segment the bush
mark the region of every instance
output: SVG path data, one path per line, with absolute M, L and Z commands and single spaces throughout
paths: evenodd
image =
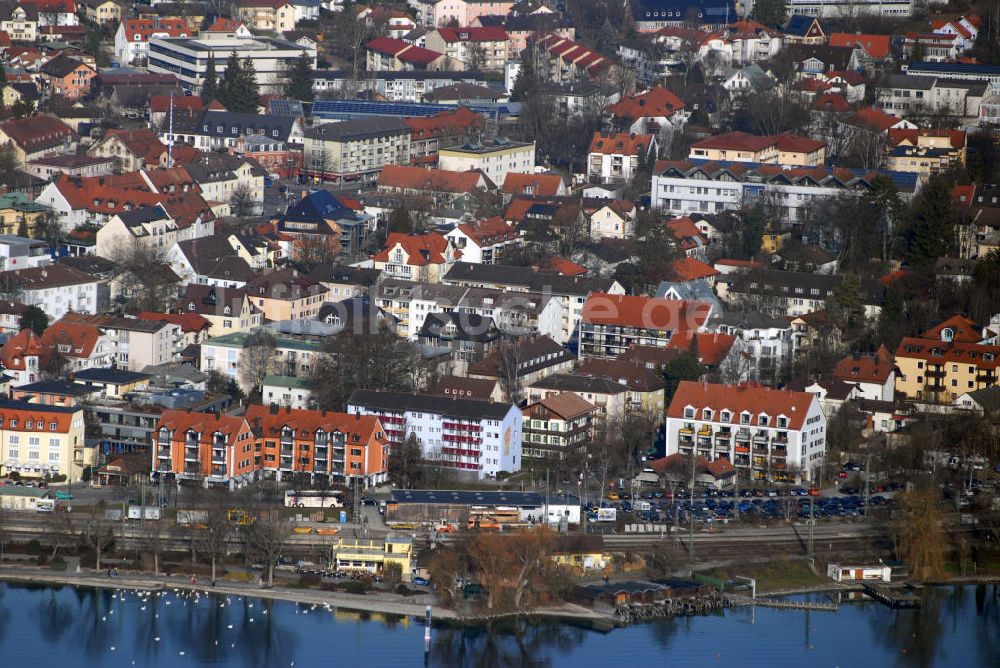
M 40 542 L 36 539 L 31 539 L 28 543 L 26 548 L 27 554 L 32 556 L 36 556 L 40 554 L 41 548 Z
M 17 471 L 13 471 L 8 474 L 8 478 L 12 481 L 16 481 L 15 482 L 19 481 L 21 477 L 19 472 Z
M 36 564 L 39 566 L 45 566 L 48 561 L 48 557 L 43 554 L 39 554 L 36 558 Z
M 50 477 L 50 482 L 55 483 L 62 483 L 67 480 L 67 476 L 64 474 L 55 474 Z
M 392 587 L 400 583 L 402 579 L 402 567 L 400 563 L 396 562 L 390 562 L 384 565 L 382 576 L 385 583 L 391 587 Z
M 396 594 L 403 596 L 408 596 L 412 593 L 409 589 L 405 584 L 400 583 L 396 588 Z
M 317 574 L 310 574 L 306 573 L 300 575 L 297 587 L 305 588 L 318 587 L 322 582 L 321 576 Z
M 52 561 L 49 566 L 51 570 L 60 571 L 65 571 L 68 565 L 66 561 L 60 557 L 58 557 Z
M 342 585 L 343 589 L 346 593 L 362 595 L 366 593 L 367 589 L 363 581 L 352 581 L 347 582 Z

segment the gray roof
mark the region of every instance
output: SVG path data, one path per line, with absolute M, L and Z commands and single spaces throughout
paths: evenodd
M 566 391 L 579 393 L 584 392 L 603 394 L 619 394 L 630 391 L 629 387 L 620 383 L 601 377 L 573 375 L 561 373 L 548 376 L 532 384 L 531 387 L 540 389 Z
M 151 376 L 147 373 L 134 372 L 126 370 L 107 368 L 89 368 L 78 371 L 74 374 L 76 379 L 88 382 L 101 383 L 124 384 L 149 379 Z
M 1000 410 L 1000 386 L 995 386 L 969 392 L 968 395 L 979 405 L 983 408 L 986 413 L 992 413 Z
M 403 489 L 391 491 L 391 501 L 397 503 L 443 504 L 454 505 L 505 506 L 538 507 L 544 505 L 544 498 L 541 494 L 534 492 L 510 491 L 431 490 L 410 490 Z
M 241 113 L 225 111 L 205 111 L 200 118 L 174 117 L 175 132 L 197 134 L 213 137 L 232 137 L 240 135 L 256 135 L 263 131 L 266 136 L 286 141 L 298 119 L 293 116 L 261 115 L 252 113 Z M 273 134 L 275 130 L 279 131 L 276 138 Z
M 936 80 L 934 77 L 916 76 L 910 76 L 903 74 L 897 74 L 888 76 L 887 87 L 903 89 L 932 90 Z
M 608 291 L 616 282 L 613 278 L 569 276 L 554 273 L 538 272 L 531 268 L 501 265 L 491 265 L 456 262 L 442 280 L 446 283 L 465 285 L 482 284 L 516 286 L 526 288 L 530 291 L 560 295 L 586 296 L 593 292 Z
M 356 390 L 347 401 L 348 406 L 358 406 L 371 410 L 382 410 L 392 412 L 414 411 L 440 414 L 448 417 L 461 418 L 503 420 L 513 407 L 513 404 L 509 404 L 486 401 L 401 392 L 365 390 Z
M 337 142 L 379 137 L 387 135 L 400 134 L 409 134 L 411 130 L 403 118 L 371 116 L 369 117 L 324 124 L 311 128 L 304 133 L 307 138 Z
M 119 219 L 124 223 L 126 227 L 130 228 L 154 221 L 169 219 L 169 217 L 164 210 L 158 205 L 153 206 L 146 206 L 117 214 Z

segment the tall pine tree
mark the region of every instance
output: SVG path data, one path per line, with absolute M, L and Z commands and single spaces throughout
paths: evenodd
M 286 96 L 291 99 L 299 100 L 303 102 L 311 102 L 314 100 L 313 83 L 313 68 L 311 60 L 304 52 L 289 70 L 288 75 L 289 82 L 286 91 Z
M 218 94 L 218 81 L 214 56 L 210 55 L 206 67 L 205 77 L 202 85 L 201 96 L 202 101 L 207 103 L 216 98 Z
M 908 261 L 916 267 L 927 269 L 931 267 L 938 258 L 946 255 L 953 240 L 953 216 L 951 194 L 951 188 L 947 180 L 941 176 L 933 176 L 915 206 L 915 215 L 908 236 Z
M 256 78 L 256 73 L 252 61 L 246 57 L 239 66 L 238 83 L 230 92 L 231 105 L 227 108 L 231 111 L 249 113 L 255 113 L 257 110 L 259 94 L 259 88 Z
M 235 51 L 233 51 L 228 58 L 226 64 L 226 68 L 221 78 L 218 79 L 216 95 L 216 99 L 228 110 L 236 111 L 232 107 L 234 95 L 240 86 L 240 80 L 242 72 L 240 61 Z

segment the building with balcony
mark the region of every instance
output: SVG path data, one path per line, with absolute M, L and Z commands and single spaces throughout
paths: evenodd
M 616 358 L 634 345 L 642 345 L 666 348 L 677 331 L 701 331 L 711 314 L 712 304 L 636 296 L 615 295 L 601 292 L 589 294 L 584 306 L 580 326 L 579 357 Z
M 329 411 L 297 409 L 275 406 L 251 405 L 245 415 L 254 434 L 254 469 L 274 475 L 279 480 L 290 476 L 308 478 L 311 483 L 347 483 L 360 478 L 366 485 L 383 483 L 387 478 L 388 456 L 388 438 L 379 420 L 373 416 Z
M 27 478 L 42 478 L 53 475 L 65 475 L 71 481 L 81 480 L 84 469 L 97 464 L 96 449 L 85 444 L 84 409 L 78 406 L 59 406 L 35 404 L 24 401 L 0 401 L 0 470 L 4 476 L 16 472 Z
M 951 403 L 966 393 L 997 385 L 1000 345 L 985 345 L 979 325 L 961 316 L 955 316 L 915 337 L 904 337 L 895 351 L 895 391 L 905 398 L 938 403 Z
M 594 132 L 588 155 L 588 176 L 592 182 L 609 183 L 628 183 L 642 164 L 649 160 L 654 160 L 657 153 L 657 143 L 654 135 L 633 133 L 601 132 Z
M 814 472 L 824 461 L 826 450 L 826 418 L 814 394 L 772 389 L 753 384 L 733 386 L 699 382 L 683 381 L 679 385 L 667 411 L 666 426 L 666 454 L 697 455 L 711 461 L 726 457 L 735 467 L 738 475 L 743 480 L 793 483 L 813 479 Z
M 207 413 L 168 410 L 163 412 L 154 435 L 154 442 L 151 450 L 153 470 L 162 476 L 171 475 L 178 480 L 189 480 L 206 486 L 210 484 L 225 485 L 233 488 L 254 480 L 254 437 L 246 417 Z
M 555 394 L 523 408 L 522 412 L 524 417 L 523 452 L 525 458 L 541 460 L 558 460 L 575 459 L 581 456 L 581 451 L 592 434 L 594 413 L 598 410 L 594 405 L 572 392 Z
M 338 537 L 337 542 L 330 547 L 332 565 L 339 571 L 346 571 L 381 574 L 387 563 L 399 563 L 403 581 L 411 581 L 411 562 L 413 554 L 413 539 L 408 536 L 389 535 L 383 539 L 374 539 Z
M 347 401 L 349 413 L 376 416 L 383 425 L 391 447 L 401 445 L 412 435 L 419 441 L 425 459 L 432 465 L 473 475 L 479 479 L 493 477 L 502 472 L 517 472 L 522 466 L 522 431 L 523 417 L 520 409 L 512 404 L 451 397 L 383 391 L 356 390 Z

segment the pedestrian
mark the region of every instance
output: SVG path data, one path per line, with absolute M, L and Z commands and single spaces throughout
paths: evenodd
M 191 580 L 191 584 L 194 585 L 197 583 L 197 579 L 195 575 L 193 574 L 192 573 Z
M 112 573 L 111 568 L 108 568 L 107 575 L 108 575 L 108 579 L 110 580 L 112 576 Z

